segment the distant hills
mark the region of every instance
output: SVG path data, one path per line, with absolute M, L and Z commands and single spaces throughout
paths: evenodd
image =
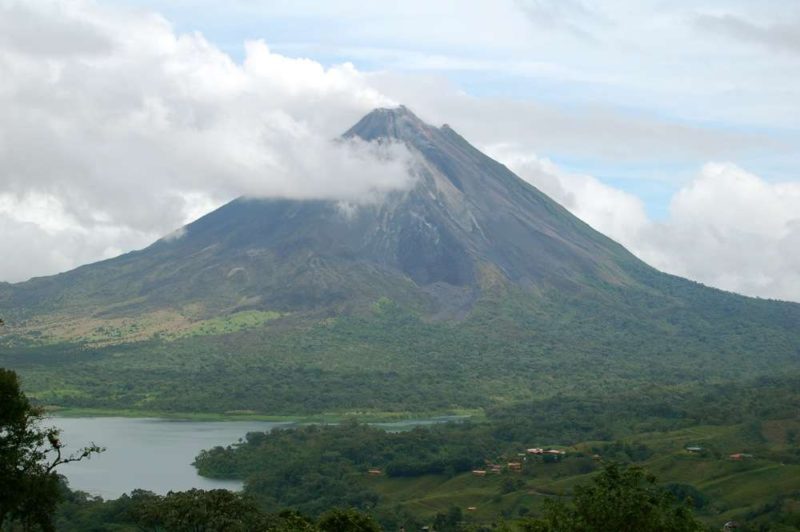
M 475 408 L 509 400 L 634 386 L 645 383 L 679 386 L 795 371 L 800 367 L 800 304 L 746 298 L 656 271 L 474 147 L 447 125 L 437 128 L 424 123 L 405 107 L 372 111 L 343 135 L 372 142 L 401 141 L 413 155 L 414 184 L 407 190 L 391 192 L 383 202 L 344 207 L 337 201 L 239 198 L 144 249 L 57 275 L 0 287 L 0 309 L 9 329 L 0 342 L 0 364 L 18 368 L 27 377 L 30 391 L 44 401 L 63 405 L 195 411 L 315 412 L 329 410 L 421 410 Z

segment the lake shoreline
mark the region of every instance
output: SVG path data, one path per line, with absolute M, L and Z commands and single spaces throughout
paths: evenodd
M 112 417 L 185 421 L 231 422 L 254 421 L 289 423 L 338 423 L 348 419 L 354 419 L 366 423 L 389 423 L 420 419 L 453 418 L 469 419 L 471 421 L 481 421 L 485 419 L 485 413 L 481 410 L 456 409 L 436 412 L 353 412 L 288 415 L 272 415 L 256 413 L 234 412 L 220 413 L 198 412 L 170 412 L 128 409 L 87 408 L 47 406 L 42 407 L 50 418 L 95 418 Z
M 45 422 L 58 427 L 67 453 L 78 451 L 82 446 L 94 443 L 106 449 L 87 460 L 64 464 L 58 471 L 67 478 L 71 488 L 110 500 L 137 489 L 141 489 L 163 495 L 171 491 L 185 491 L 191 489 L 226 489 L 236 491 L 242 489 L 242 480 L 211 479 L 200 475 L 193 464 L 195 458 L 201 451 L 220 446 L 234 445 L 251 432 L 265 432 L 292 425 L 292 423 L 255 421 L 221 422 L 195 421 L 158 418 L 140 418 L 113 416 L 95 417 L 51 417 Z
M 229 415 L 220 421 L 206 415 L 193 419 L 175 413 L 169 418 L 160 413 L 127 410 L 72 409 L 51 411 L 45 423 L 59 428 L 68 453 L 92 442 L 107 449 L 88 460 L 64 465 L 59 471 L 67 477 L 71 487 L 107 499 L 113 499 L 138 488 L 161 494 L 192 489 L 218 489 L 241 490 L 242 480 L 210 478 L 200 475 L 192 463 L 200 452 L 220 446 L 225 447 L 242 442 L 248 433 L 268 432 L 277 429 L 311 424 L 309 416 L 280 416 L 279 420 L 247 419 L 236 419 Z M 369 423 L 388 432 L 399 432 L 446 422 L 461 422 L 468 418 L 456 415 L 424 417 L 395 417 Z M 325 422 L 336 423 L 336 416 L 325 417 Z M 339 421 L 349 417 L 339 415 Z

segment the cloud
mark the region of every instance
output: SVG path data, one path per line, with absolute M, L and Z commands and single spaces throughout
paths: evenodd
M 710 163 L 705 165 L 695 179 L 680 190 L 671 200 L 669 220 L 646 228 L 635 246 L 646 260 L 673 273 L 695 279 L 728 290 L 757 296 L 800 301 L 800 182 L 771 183 L 730 163 Z
M 494 147 L 494 154 L 522 177 L 542 190 L 590 225 L 618 241 L 643 260 L 661 270 L 730 291 L 755 296 L 800 302 L 800 182 L 771 183 L 730 163 L 708 163 L 671 198 L 668 218 L 655 221 L 647 216 L 643 203 L 635 196 L 604 184 L 592 176 L 568 173 L 545 158 L 515 154 L 502 147 Z
M 581 0 L 515 0 L 517 4 L 533 24 L 539 28 L 547 30 L 558 29 L 565 29 L 579 37 L 594 41 L 596 38 L 591 30 L 587 29 L 600 23 L 606 22 L 597 12 L 590 10 Z
M 717 15 L 701 14 L 694 19 L 698 28 L 718 33 L 739 41 L 746 41 L 765 46 L 772 49 L 792 53 L 800 53 L 800 18 L 793 20 L 765 24 L 761 25 L 732 14 Z
M 0 263 L 0 280 L 20 280 L 35 274 L 56 271 L 109 255 L 110 251 L 141 246 L 238 195 L 373 201 L 387 191 L 410 185 L 407 154 L 402 146 L 335 141 L 339 134 L 368 110 L 394 103 L 367 84 L 366 77 L 348 63 L 326 68 L 313 60 L 288 58 L 272 52 L 263 41 L 247 42 L 245 60 L 237 64 L 199 34 L 176 34 L 166 20 L 156 14 L 119 8 L 107 9 L 88 2 L 67 0 L 47 2 L 0 2 L 0 210 L 4 215 L 4 235 L 25 234 L 25 241 L 7 236 L 0 240 L 0 255 L 17 256 L 12 247 L 27 241 L 32 261 Z M 72 244 L 65 248 L 53 242 L 59 238 Z
M 56 2 L 32 2 L 28 3 L 3 1 L 0 5 L 0 11 L 3 15 L 0 19 L 0 47 L 27 54 L 44 57 L 90 54 L 97 54 L 109 51 L 114 42 L 104 34 L 101 26 L 85 14 L 76 3 Z
M 69 269 L 78 265 L 116 256 L 132 248 L 144 246 L 153 240 L 153 235 L 123 226 L 106 223 L 100 220 L 88 227 L 69 214 L 59 199 L 46 194 L 30 193 L 21 196 L 0 192 L 0 254 L 4 259 L 0 263 L 0 272 L 3 278 L 13 280 L 51 274 Z
M 695 163 L 702 160 L 732 158 L 745 153 L 762 153 L 766 150 L 780 151 L 788 148 L 782 143 L 751 132 L 718 128 L 619 112 L 610 107 L 597 104 L 565 109 L 539 102 L 488 97 L 479 98 L 465 93 L 447 81 L 429 77 L 412 77 L 383 72 L 370 75 L 370 82 L 384 94 L 412 106 L 415 112 L 428 121 L 437 124 L 448 123 L 472 142 L 486 149 L 502 145 L 521 153 L 526 150 L 547 153 L 554 157 L 577 157 L 618 170 L 626 164 L 647 164 L 654 168 L 666 160 L 673 164 Z
M 643 204 L 639 197 L 604 184 L 592 176 L 567 172 L 548 159 L 534 155 L 520 155 L 506 146 L 499 145 L 487 148 L 489 154 L 508 165 L 513 171 L 569 210 L 584 221 L 608 235 L 623 242 L 635 241 L 642 227 L 650 223 Z

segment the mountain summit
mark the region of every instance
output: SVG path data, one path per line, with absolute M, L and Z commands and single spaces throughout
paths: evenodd
M 355 136 L 367 141 L 373 141 L 383 138 L 396 139 L 413 143 L 415 139 L 430 137 L 437 129 L 425 123 L 406 107 L 402 105 L 396 108 L 378 108 L 367 114 L 355 125 L 342 136 L 347 138 Z
M 572 390 L 604 391 L 638 382 L 670 384 L 776 373 L 798 367 L 800 350 L 800 305 L 752 299 L 713 289 L 654 270 L 476 148 L 450 128 L 427 125 L 406 108 L 373 110 L 343 135 L 371 142 L 403 142 L 411 153 L 415 178 L 410 188 L 389 193 L 381 202 L 351 206 L 337 201 L 239 198 L 146 248 L 58 275 L 0 287 L 0 309 L 9 327 L 0 344 L 0 365 L 31 364 L 34 381 L 68 392 L 40 396 L 53 404 L 107 405 L 109 385 L 119 406 L 192 410 L 200 403 L 222 409 L 295 412 L 330 408 L 431 409 L 487 406 L 491 402 Z M 219 387 L 249 391 L 220 396 Z M 315 394 L 299 393 L 313 383 Z

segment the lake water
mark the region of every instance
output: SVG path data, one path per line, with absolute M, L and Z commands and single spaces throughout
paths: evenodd
M 245 421 L 211 422 L 185 421 L 149 418 L 95 417 L 83 418 L 53 417 L 49 423 L 62 429 L 62 441 L 67 445 L 66 452 L 74 451 L 93 442 L 108 450 L 87 460 L 62 466 L 58 471 L 67 477 L 71 488 L 107 498 L 116 498 L 137 488 L 163 494 L 171 490 L 180 491 L 193 488 L 208 489 L 222 488 L 238 490 L 243 486 L 241 482 L 208 479 L 200 476 L 191 464 L 199 451 L 219 445 L 225 446 L 235 443 L 249 432 L 268 431 L 275 427 L 292 425 L 292 423 Z M 388 431 L 408 430 L 416 426 L 463 420 L 466 416 L 443 416 L 426 419 L 416 419 L 374 424 Z
M 62 440 L 68 447 L 66 451 L 74 451 L 93 442 L 108 450 L 87 460 L 62 466 L 59 471 L 66 476 L 72 489 L 81 490 L 107 499 L 114 498 L 138 488 L 164 494 L 171 490 L 177 491 L 195 488 L 208 489 L 223 488 L 239 490 L 242 482 L 214 480 L 199 476 L 191 464 L 198 452 L 218 445 L 228 445 L 236 442 L 248 432 L 267 431 L 277 426 L 285 426 L 289 423 L 261 422 L 204 422 L 141 418 L 96 417 L 92 418 L 51 418 L 51 424 L 62 429 Z

